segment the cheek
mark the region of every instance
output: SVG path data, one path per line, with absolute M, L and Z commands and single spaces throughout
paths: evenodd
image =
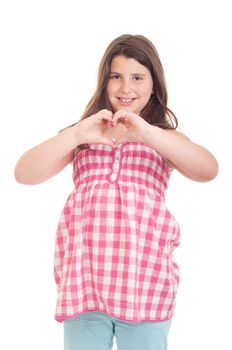
M 106 88 L 105 92 L 106 90 L 106 94 L 108 98 L 109 96 L 109 90 L 110 92 L 109 84 L 107 84 Z
M 153 93 L 153 84 L 151 84 L 151 85 L 147 90 L 147 94 L 149 100 L 150 98 Z
M 145 101 L 147 102 L 149 101 L 152 94 L 152 89 L 148 88 L 146 89 L 145 89 L 142 91 L 144 103 Z
M 112 96 L 114 94 L 115 90 L 114 86 L 109 82 L 107 85 L 106 89 L 106 93 L 108 97 Z

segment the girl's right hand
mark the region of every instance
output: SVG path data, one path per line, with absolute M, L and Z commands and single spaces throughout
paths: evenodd
M 73 126 L 65 129 L 53 137 L 48 139 L 32 148 L 23 154 L 18 161 L 15 168 L 15 177 L 18 182 L 25 184 L 37 184 L 42 182 L 55 175 L 63 169 L 68 164 L 72 161 L 75 155 L 75 150 L 78 145 L 85 143 L 103 143 L 111 145 L 113 148 L 113 141 L 103 136 L 103 131 L 107 128 L 112 126 L 112 112 L 106 110 L 102 110 L 88 118 L 82 120 Z
M 112 146 L 114 145 L 113 140 L 103 136 L 103 133 L 106 128 L 112 127 L 112 121 L 113 113 L 107 109 L 103 109 L 91 116 L 82 120 L 75 125 L 76 131 L 76 135 L 79 142 L 77 143 L 82 144 L 92 144 L 97 143 L 108 144 Z

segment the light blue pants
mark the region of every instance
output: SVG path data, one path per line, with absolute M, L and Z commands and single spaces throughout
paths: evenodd
M 171 320 L 160 322 L 135 322 L 123 321 L 101 312 L 94 311 L 92 312 L 87 312 L 76 317 L 77 318 L 66 319 L 64 322 L 64 350 L 111 350 L 113 345 L 113 338 L 116 337 L 117 350 L 167 350 L 167 341 L 169 329 L 171 324 Z

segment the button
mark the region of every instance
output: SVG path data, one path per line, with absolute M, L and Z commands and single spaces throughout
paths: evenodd
M 116 147 L 115 148 L 113 154 L 112 171 L 111 175 L 110 176 L 110 180 L 113 182 L 115 182 L 118 176 L 119 171 L 120 167 L 121 150 L 122 144 L 120 144 Z

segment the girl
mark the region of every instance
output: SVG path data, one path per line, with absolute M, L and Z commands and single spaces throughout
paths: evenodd
M 122 35 L 114 40 L 107 48 L 99 67 L 98 84 L 96 91 L 79 122 L 63 130 L 57 135 L 29 150 L 19 160 L 15 169 L 15 177 L 18 182 L 26 184 L 38 184 L 57 174 L 72 161 L 75 188 L 68 198 L 61 215 L 57 232 L 54 270 L 58 293 L 56 320 L 64 322 L 64 336 L 65 350 L 108 350 L 112 348 L 114 334 L 116 338 L 118 350 L 167 350 L 168 331 L 174 312 L 179 279 L 178 267 L 172 255 L 173 251 L 179 244 L 179 227 L 174 217 L 165 206 L 164 195 L 171 172 L 175 169 L 190 179 L 197 181 L 210 181 L 218 174 L 217 161 L 209 151 L 193 142 L 177 130 L 178 122 L 174 114 L 167 106 L 167 93 L 163 69 L 157 52 L 151 41 L 140 35 Z

